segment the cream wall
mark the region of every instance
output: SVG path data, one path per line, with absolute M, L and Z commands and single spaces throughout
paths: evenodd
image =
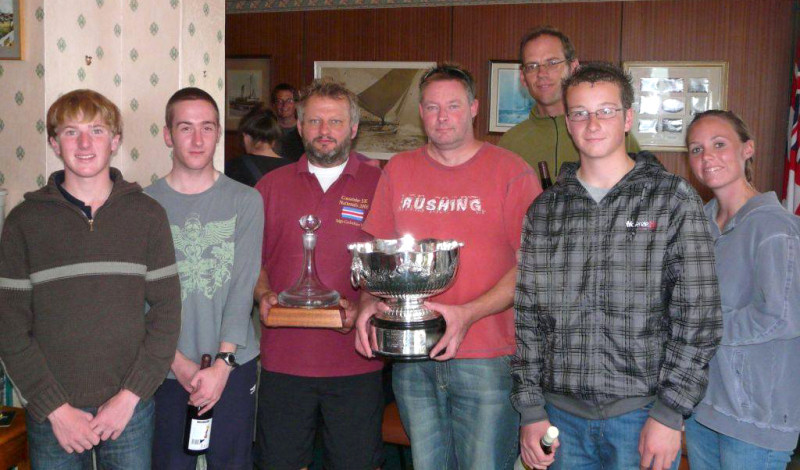
M 45 80 L 43 0 L 27 0 L 24 4 L 21 14 L 23 18 L 23 61 L 0 60 L 0 186 L 10 190 L 6 202 L 6 212 L 21 199 L 23 192 L 36 188 L 40 182 L 44 180 L 46 172 L 45 159 L 44 98 Z
M 123 114 L 124 134 L 122 144 L 112 162 L 129 179 L 146 186 L 154 179 L 164 175 L 171 167 L 170 153 L 163 141 L 164 105 L 171 94 L 180 87 L 195 86 L 205 89 L 222 105 L 224 97 L 224 38 L 225 0 L 24 0 L 24 46 L 23 61 L 0 61 L 0 186 L 9 190 L 6 212 L 21 200 L 23 194 L 43 185 L 50 173 L 63 167 L 47 144 L 44 125 L 46 109 L 61 94 L 77 88 L 92 88 L 106 95 L 119 106 Z M 215 166 L 222 168 L 224 160 L 222 141 L 215 158 Z M 86 56 L 92 56 L 91 66 L 86 64 Z

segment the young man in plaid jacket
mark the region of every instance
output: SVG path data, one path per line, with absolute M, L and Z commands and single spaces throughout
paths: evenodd
M 678 468 L 682 423 L 702 397 L 707 383 L 707 364 L 720 340 L 722 323 L 713 252 L 700 198 L 686 181 L 667 172 L 651 153 L 626 154 L 625 135 L 631 128 L 633 91 L 629 78 L 619 68 L 605 64 L 585 65 L 563 83 L 568 129 L 580 153 L 580 163 L 566 163 L 556 184 L 533 201 L 524 223 L 515 302 L 517 350 L 512 366 L 513 381 L 512 402 L 521 415 L 520 451 L 524 461 L 535 468 Z M 538 442 L 550 424 L 561 430 L 556 452 L 544 455 Z

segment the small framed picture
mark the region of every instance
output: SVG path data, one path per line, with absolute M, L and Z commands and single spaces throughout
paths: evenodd
M 535 105 L 535 101 L 530 95 L 527 90 L 520 82 L 520 63 L 515 61 L 502 61 L 490 60 L 489 89 L 489 115 L 488 132 L 503 133 L 528 118 L 531 110 Z
M 634 119 L 631 131 L 643 149 L 654 151 L 667 151 L 682 152 L 686 151 L 685 143 L 686 129 L 696 113 L 712 109 L 726 109 L 728 66 L 727 62 L 624 62 L 624 68 L 631 76 L 634 89 Z
M 225 131 L 236 131 L 242 117 L 256 107 L 267 106 L 270 94 L 270 57 L 252 57 L 234 56 L 226 58 Z
M 0 0 L 0 59 L 13 60 L 21 60 L 23 48 L 22 45 L 23 38 L 22 33 L 22 27 L 21 4 L 24 0 Z

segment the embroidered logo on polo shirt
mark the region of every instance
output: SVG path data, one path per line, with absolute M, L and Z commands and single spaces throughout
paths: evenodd
M 336 223 L 353 225 L 360 227 L 364 220 L 367 211 L 369 207 L 369 199 L 365 198 L 346 196 L 342 195 L 339 202 L 341 207 L 340 218 L 336 219 Z
M 364 217 L 365 213 L 364 210 L 352 207 L 345 206 L 342 207 L 341 216 L 343 219 L 347 219 L 352 220 L 359 222 L 363 222 Z

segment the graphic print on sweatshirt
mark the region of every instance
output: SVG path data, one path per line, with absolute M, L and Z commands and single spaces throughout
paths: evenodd
M 186 299 L 188 295 L 197 292 L 201 293 L 209 299 L 213 298 L 216 291 L 231 278 L 231 270 L 234 260 L 234 243 L 233 239 L 236 225 L 236 215 L 225 221 L 213 221 L 203 224 L 198 214 L 190 214 L 182 228 L 177 225 L 170 225 L 175 247 L 181 286 L 182 301 Z
M 485 211 L 480 197 L 467 195 L 457 196 L 429 196 L 421 194 L 402 194 L 400 198 L 399 212 L 412 212 L 435 213 L 463 213 L 484 214 Z

